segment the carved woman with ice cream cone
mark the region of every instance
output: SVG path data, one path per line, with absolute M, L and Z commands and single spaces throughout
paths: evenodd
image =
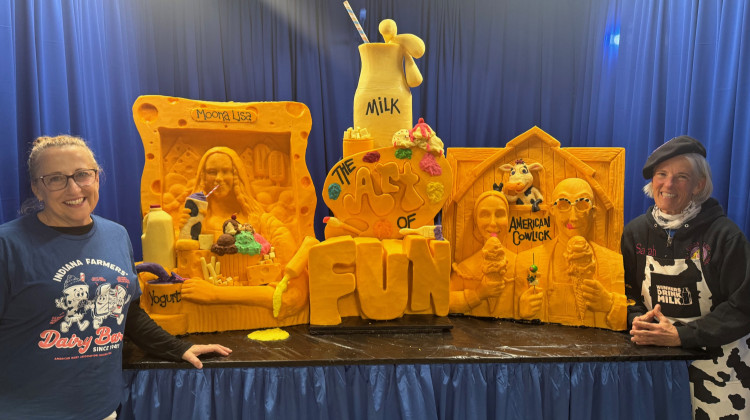
M 451 313 L 462 313 L 468 315 L 501 318 L 513 318 L 514 283 L 512 278 L 515 254 L 503 247 L 501 239 L 508 231 L 509 204 L 503 193 L 494 190 L 485 192 L 478 196 L 474 206 L 473 219 L 475 226 L 474 232 L 476 239 L 481 239 L 483 247 L 468 258 L 458 263 L 454 263 L 450 283 L 450 295 L 449 304 Z

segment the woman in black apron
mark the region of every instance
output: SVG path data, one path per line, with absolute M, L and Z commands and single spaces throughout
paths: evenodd
M 705 148 L 699 141 L 687 136 L 680 136 L 670 140 L 655 150 L 648 159 L 643 169 L 643 177 L 650 181 L 643 190 L 656 204 L 625 227 L 621 244 L 625 270 L 626 294 L 633 304 L 627 310 L 632 342 L 641 345 L 679 346 L 686 348 L 707 348 L 714 358 L 694 362 L 689 369 L 693 407 L 693 417 L 697 419 L 719 418 L 732 415 L 750 419 L 750 353 L 747 348 L 750 337 L 750 245 L 740 229 L 727 218 L 718 202 L 710 196 L 713 189 Z

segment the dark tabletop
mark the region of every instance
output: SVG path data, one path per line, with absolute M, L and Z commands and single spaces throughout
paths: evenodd
M 235 331 L 187 335 L 185 339 L 196 344 L 218 343 L 231 348 L 234 352 L 228 357 L 213 355 L 200 356 L 206 368 L 266 367 L 330 365 L 466 363 L 543 363 L 608 361 L 683 360 L 707 359 L 705 352 L 666 347 L 637 346 L 631 343 L 627 333 L 597 329 L 545 324 L 527 324 L 511 321 L 465 317 L 412 317 L 401 323 L 375 323 L 375 328 L 366 328 L 370 321 L 344 319 L 349 323 L 341 328 L 317 328 L 303 325 L 282 328 L 291 335 L 284 341 L 258 342 L 246 337 L 252 331 Z M 124 348 L 123 361 L 125 369 L 190 368 L 186 362 L 174 363 L 148 355 L 126 339 Z

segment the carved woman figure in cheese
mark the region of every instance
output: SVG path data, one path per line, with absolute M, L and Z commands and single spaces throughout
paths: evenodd
M 517 317 L 523 319 L 538 319 L 544 322 L 589 326 L 619 330 L 625 329 L 626 301 L 624 293 L 624 276 L 621 255 L 593 242 L 595 206 L 593 190 L 586 180 L 569 177 L 558 184 L 552 194 L 552 203 L 550 212 L 555 224 L 557 235 L 553 240 L 520 253 L 516 261 L 516 273 Z M 538 285 L 530 286 L 527 282 L 528 270 L 533 264 L 537 270 L 535 274 Z
M 449 304 L 451 313 L 460 313 L 478 316 L 501 318 L 513 318 L 513 303 L 514 287 L 512 277 L 512 269 L 508 272 L 508 268 L 514 266 L 515 254 L 503 247 L 501 239 L 508 231 L 509 206 L 506 197 L 500 192 L 492 190 L 482 193 L 475 202 L 473 214 L 474 228 L 472 234 L 483 244 L 483 248 L 459 263 L 454 263 L 450 283 L 450 293 Z
M 234 150 L 227 147 L 215 147 L 210 149 L 204 154 L 199 162 L 197 173 L 191 191 L 210 193 L 207 210 L 203 224 L 203 232 L 220 230 L 225 220 L 231 218 L 232 214 L 236 214 L 238 220 L 246 221 L 254 225 L 263 211 L 259 203 L 249 195 L 250 189 L 249 179 L 244 165 L 240 158 Z
M 226 147 L 215 147 L 208 150 L 201 158 L 192 190 L 195 192 L 202 191 L 206 193 L 208 203 L 201 229 L 202 233 L 222 232 L 223 223 L 236 213 L 238 221 L 251 224 L 266 239 L 276 248 L 276 255 L 282 263 L 288 261 L 295 252 L 296 246 L 293 235 L 287 227 L 273 215 L 266 213 L 260 204 L 250 195 L 251 189 L 249 179 L 243 162 L 233 149 Z M 184 226 L 188 219 L 189 210 L 185 208 L 185 212 L 180 218 L 180 227 Z
M 224 222 L 231 219 L 234 213 L 238 222 L 249 225 L 275 248 L 276 261 L 283 266 L 294 256 L 299 247 L 290 230 L 278 219 L 270 213 L 266 213 L 258 202 L 251 196 L 249 178 L 242 161 L 235 151 L 227 147 L 215 147 L 208 150 L 201 158 L 192 191 L 202 191 L 206 192 L 208 202 L 203 223 L 202 233 L 216 232 L 222 234 Z M 182 288 L 182 298 L 199 303 L 220 303 L 239 304 L 272 308 L 276 279 L 271 278 L 266 285 L 232 288 L 216 286 L 200 279 L 187 279 Z M 283 312 L 297 313 L 307 301 L 306 282 L 302 289 L 294 289 L 284 294 L 285 303 Z M 181 227 L 187 221 L 188 217 L 181 217 Z

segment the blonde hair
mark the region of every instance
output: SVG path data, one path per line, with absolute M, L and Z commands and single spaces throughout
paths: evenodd
M 197 173 L 195 184 L 192 189 L 196 192 L 201 189 L 205 190 L 213 187 L 205 185 L 205 166 L 208 159 L 211 155 L 218 154 L 222 154 L 226 155 L 231 159 L 233 167 L 233 176 L 235 181 L 233 184 L 233 192 L 243 211 L 252 219 L 251 224 L 257 223 L 260 215 L 264 213 L 263 207 L 252 197 L 246 192 L 251 190 L 249 178 L 245 169 L 244 164 L 239 156 L 233 149 L 226 147 L 218 146 L 210 149 L 204 153 L 199 163 Z M 203 192 L 208 193 L 208 191 Z
M 84 149 L 91 157 L 99 172 L 101 173 L 101 168 L 97 161 L 93 152 L 85 140 L 79 137 L 68 135 L 59 135 L 57 136 L 41 136 L 37 138 L 32 142 L 27 163 L 27 168 L 32 184 L 38 181 L 38 171 L 39 159 L 43 152 L 54 148 L 77 147 Z M 41 202 L 33 196 L 23 202 L 19 214 L 29 214 L 43 209 L 45 204 Z
M 36 172 L 38 164 L 39 156 L 45 151 L 52 148 L 73 147 L 79 147 L 85 149 L 91 156 L 98 169 L 100 169 L 93 152 L 85 141 L 79 137 L 68 135 L 59 135 L 54 137 L 44 136 L 38 137 L 32 142 L 32 146 L 27 163 L 29 174 L 32 178 L 36 178 Z

